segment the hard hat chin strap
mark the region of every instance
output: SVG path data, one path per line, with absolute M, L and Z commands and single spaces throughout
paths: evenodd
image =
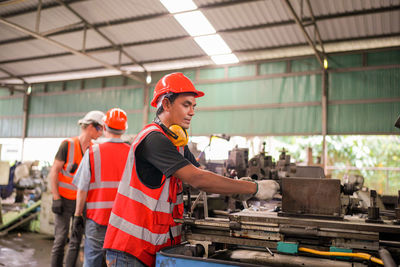
M 178 125 L 171 125 L 169 128 L 162 123 L 158 116 L 154 119 L 154 123 L 158 124 L 167 135 L 171 142 L 176 146 L 183 146 L 187 145 L 188 141 L 188 135 L 186 130 L 180 126 Z

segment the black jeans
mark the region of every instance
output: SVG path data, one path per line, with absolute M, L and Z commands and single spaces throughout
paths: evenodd
M 51 267 L 63 267 L 64 249 L 67 242 L 70 229 L 71 225 L 71 220 L 73 217 L 75 211 L 76 201 L 74 200 L 70 200 L 65 198 L 61 198 L 63 205 L 63 210 L 62 214 L 54 214 L 55 218 L 55 232 L 54 237 L 55 237 L 51 255 Z M 76 238 L 71 237 L 68 248 L 66 259 L 66 267 L 75 267 L 80 247 L 80 243 L 82 238 L 82 234 Z

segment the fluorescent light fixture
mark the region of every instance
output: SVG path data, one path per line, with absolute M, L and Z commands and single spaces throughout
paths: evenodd
M 223 55 L 219 55 L 211 56 L 212 61 L 213 60 L 215 64 L 219 65 L 224 64 L 231 64 L 238 63 L 239 61 L 235 54 L 227 54 Z
M 192 0 L 159 0 L 170 13 L 174 13 L 188 11 L 192 10 L 197 9 L 197 7 L 193 2 Z
M 28 89 L 27 87 L 27 93 L 26 91 L 27 95 L 30 95 L 32 91 L 32 87 L 29 85 Z
M 146 79 L 146 83 L 149 84 L 150 84 L 152 80 L 151 73 L 148 73 Z
M 191 11 L 193 12 L 188 12 L 175 15 L 174 16 L 175 18 L 182 26 L 191 36 L 198 36 L 202 35 L 213 34 L 217 32 L 208 20 L 203 14 L 201 11 Z
M 215 55 L 224 54 L 228 54 L 232 52 L 231 50 L 222 38 L 218 34 L 214 34 L 214 35 L 203 36 L 195 37 L 194 39 L 199 46 L 210 56 Z
M 323 61 L 324 69 L 328 69 L 328 61 L 325 57 Z

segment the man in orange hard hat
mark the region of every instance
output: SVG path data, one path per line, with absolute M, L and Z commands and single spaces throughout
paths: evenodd
M 105 265 L 104 257 L 103 242 L 111 211 L 118 187 L 125 165 L 130 146 L 121 139 L 122 135 L 128 127 L 127 116 L 123 110 L 118 108 L 113 108 L 108 111 L 104 119 L 104 135 L 107 138 L 104 143 L 94 145 L 89 148 L 84 155 L 82 162 L 74 178 L 73 182 L 78 188 L 72 235 L 77 235 L 85 229 L 84 266 L 100 266 Z M 86 202 L 86 221 L 84 226 L 83 213 Z
M 64 140 L 60 146 L 49 174 L 53 197 L 52 210 L 55 215 L 55 222 L 54 227 L 55 229 L 54 242 L 51 254 L 51 266 L 56 267 L 63 266 L 64 250 L 67 242 L 71 219 L 74 215 L 77 191 L 76 187 L 72 183 L 73 177 L 77 170 L 82 159 L 83 153 L 91 144 L 91 140 L 99 138 L 103 133 L 103 121 L 104 113 L 100 111 L 90 111 L 81 119 L 78 122 L 81 128 L 81 135 Z M 66 267 L 74 266 L 78 255 L 81 237 L 77 236 L 69 246 L 66 258 Z
M 111 213 L 104 243 L 104 247 L 107 251 L 107 266 L 154 266 L 156 253 L 164 247 L 181 243 L 181 225 L 174 222 L 174 218 L 182 218 L 184 209 L 183 204 L 182 181 L 203 191 L 228 195 L 239 194 L 243 200 L 254 196 L 260 199 L 271 199 L 280 187 L 275 181 L 251 181 L 230 179 L 205 170 L 201 169 L 186 144 L 188 140 L 187 130 L 195 113 L 196 98 L 203 96 L 203 92 L 197 90 L 189 79 L 181 73 L 173 73 L 163 77 L 156 85 L 151 105 L 157 108 L 155 121 L 146 126 L 136 137 L 132 144 Z

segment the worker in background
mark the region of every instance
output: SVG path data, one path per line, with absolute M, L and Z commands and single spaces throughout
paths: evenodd
M 203 92 L 197 90 L 189 79 L 181 73 L 173 73 L 163 77 L 156 85 L 151 105 L 157 108 L 155 121 L 146 126 L 136 137 L 132 144 L 111 214 L 103 247 L 107 249 L 106 258 L 108 266 L 154 266 L 156 253 L 163 247 L 179 244 L 181 239 L 181 225 L 174 222 L 174 218 L 183 218 L 183 202 L 182 181 L 202 191 L 227 195 L 239 194 L 242 201 L 254 196 L 260 199 L 271 199 L 279 189 L 279 185 L 275 181 L 265 180 L 257 182 L 243 180 L 235 180 L 201 169 L 187 146 L 188 137 L 187 130 L 195 113 L 196 98 L 203 96 Z
M 84 267 L 98 267 L 105 266 L 105 252 L 103 249 L 103 243 L 111 211 L 121 177 L 124 169 L 130 146 L 122 141 L 121 136 L 128 127 L 127 118 L 126 114 L 122 109 L 114 108 L 108 111 L 104 121 L 104 136 L 107 138 L 104 143 L 92 145 L 85 153 L 80 166 L 74 178 L 73 183 L 78 187 L 74 221 L 72 231 L 74 235 L 81 232 L 85 226 L 84 264 Z M 86 201 L 86 221 L 84 226 L 83 221 L 83 213 Z
M 51 255 L 51 266 L 56 267 L 63 266 L 64 250 L 68 238 L 70 223 L 75 211 L 76 198 L 77 190 L 76 186 L 72 184 L 73 177 L 77 170 L 82 159 L 83 153 L 91 144 L 91 141 L 100 137 L 103 132 L 103 121 L 104 113 L 100 111 L 91 111 L 78 121 L 81 128 L 81 132 L 79 136 L 64 140 L 60 146 L 49 174 L 53 197 L 52 210 L 55 215 L 55 237 Z M 80 243 L 82 235 L 76 237 L 70 245 L 66 257 L 66 266 L 75 266 L 76 260 L 78 255 Z

